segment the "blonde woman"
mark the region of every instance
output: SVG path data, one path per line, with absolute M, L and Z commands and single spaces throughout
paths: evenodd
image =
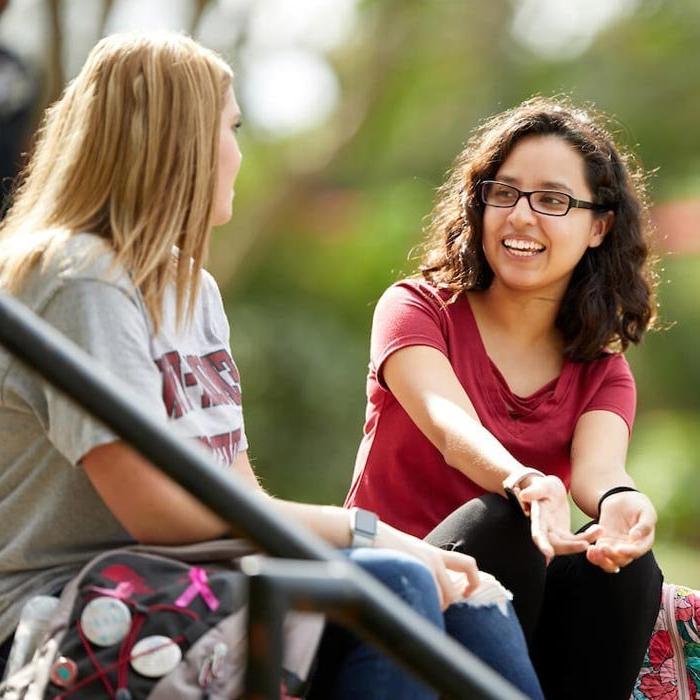
M 230 353 L 227 323 L 217 285 L 203 269 L 211 227 L 226 222 L 232 214 L 232 189 L 242 161 L 236 138 L 241 116 L 233 93 L 231 69 L 218 57 L 186 37 L 116 35 L 100 41 L 60 100 L 48 110 L 32 159 L 0 233 L 0 284 L 134 388 L 134 398 L 180 435 L 205 443 L 222 466 L 263 494 L 248 460 L 238 371 Z M 59 590 L 91 557 L 104 550 L 134 543 L 180 544 L 226 536 L 230 528 L 103 426 L 87 417 L 2 351 L 0 355 L 0 612 L 0 641 L 10 639 L 22 604 L 30 595 Z M 374 549 L 352 549 L 348 555 L 394 589 L 424 615 L 447 628 L 532 697 L 541 697 L 514 614 L 488 630 L 484 623 L 499 612 L 455 603 L 478 585 L 478 571 L 472 557 L 437 549 L 363 514 L 375 526 Z M 332 676 L 324 697 L 425 698 L 434 696 L 378 654 L 353 640 L 339 641 L 330 633 L 321 650 L 333 648 L 342 665 L 321 664 L 325 676 Z M 269 507 L 306 526 L 340 549 L 350 547 L 354 534 L 346 510 L 293 503 L 269 497 Z

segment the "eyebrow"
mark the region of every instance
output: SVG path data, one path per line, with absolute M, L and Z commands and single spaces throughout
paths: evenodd
M 537 189 L 541 189 L 557 191 L 563 191 L 573 196 L 573 190 L 567 185 L 562 182 L 556 181 L 544 181 L 540 182 Z M 502 175 L 497 178 L 505 183 L 516 186 L 519 182 L 517 178 L 510 177 L 506 175 Z

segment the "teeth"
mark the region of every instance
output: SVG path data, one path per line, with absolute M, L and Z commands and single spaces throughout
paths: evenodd
M 542 251 L 545 249 L 542 245 L 532 241 L 520 239 L 504 239 L 503 245 L 514 252 L 521 252 L 527 254 L 534 254 Z

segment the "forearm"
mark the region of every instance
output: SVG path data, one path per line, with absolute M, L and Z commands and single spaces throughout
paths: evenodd
M 447 422 L 443 431 L 440 450 L 447 464 L 461 472 L 488 491 L 503 494 L 502 483 L 510 474 L 524 471 L 529 468 L 537 468 L 537 465 L 523 465 L 485 428 L 470 416 L 463 416 L 458 424 Z
M 602 495 L 610 489 L 619 486 L 634 487 L 634 482 L 625 469 L 629 432 L 626 423 L 616 414 L 601 410 L 584 413 L 577 423 L 572 442 L 571 457 L 572 470 L 571 493 L 573 500 L 582 511 L 594 519 L 598 516 L 598 503 Z
M 199 542 L 239 535 L 232 524 L 221 518 L 201 504 L 188 493 L 182 490 L 174 483 L 175 488 L 169 489 L 167 495 L 163 494 L 167 500 L 167 508 L 150 508 L 149 517 L 142 519 L 138 525 L 133 525 L 128 528 L 136 540 L 144 544 L 167 545 L 175 545 Z
M 96 447 L 82 458 L 82 465 L 93 486 L 113 515 L 132 536 L 141 543 L 169 545 L 203 541 L 236 534 L 231 524 L 208 509 L 183 488 L 169 478 L 147 460 L 123 442 L 119 441 Z M 229 467 L 254 490 L 263 493 L 243 452 L 236 464 Z
M 351 530 L 350 511 L 339 507 L 297 503 L 279 499 L 271 498 L 270 503 L 284 519 L 294 521 L 310 530 L 336 548 L 347 548 L 351 546 L 352 538 Z M 414 552 L 415 547 L 424 548 L 423 542 L 379 520 L 374 547 L 396 549 Z
M 349 547 L 351 539 L 349 514 L 347 510 L 339 507 L 314 505 L 292 502 L 279 499 L 271 498 L 270 505 L 285 519 L 296 522 L 310 530 L 333 546 L 339 548 Z
M 403 408 L 420 430 L 441 453 L 447 464 L 461 472 L 490 492 L 502 493 L 502 482 L 507 476 L 538 465 L 523 465 L 483 426 L 471 400 L 458 380 L 446 357 L 435 349 L 421 346 L 411 346 L 398 351 L 389 357 L 385 364 L 384 375 L 387 385 Z
M 123 442 L 115 442 L 94 449 L 83 458 L 83 465 L 94 486 L 110 510 L 132 536 L 139 542 L 153 544 L 183 544 L 237 534 L 230 523 L 211 512 L 180 486 L 171 480 Z M 277 510 L 282 517 L 305 526 L 336 547 L 348 547 L 351 541 L 349 512 L 337 507 L 300 504 L 277 499 L 267 495 L 259 484 L 244 451 L 230 467 L 231 471 L 265 501 L 265 505 Z M 387 526 L 381 525 L 380 537 Z

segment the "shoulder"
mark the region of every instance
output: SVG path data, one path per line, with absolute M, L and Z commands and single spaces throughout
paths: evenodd
M 446 311 L 450 303 L 452 295 L 450 290 L 438 288 L 424 280 L 417 278 L 406 278 L 393 284 L 384 292 L 377 305 L 396 304 L 411 304 L 429 307 L 437 311 Z
M 195 307 L 205 314 L 209 322 L 213 319 L 217 319 L 226 316 L 221 292 L 217 283 L 213 276 L 207 270 L 201 269 L 200 278 Z
M 203 268 L 201 272 L 200 292 L 206 301 L 223 305 L 223 302 L 220 290 L 216 281 L 212 274 Z
M 574 363 L 574 370 L 580 390 L 587 395 L 597 395 L 604 394 L 609 395 L 636 396 L 636 389 L 635 380 L 627 360 L 623 353 L 611 352 L 605 352 L 599 359 L 585 362 Z
M 227 338 L 229 333 L 228 321 L 220 289 L 214 277 L 206 269 L 202 269 L 201 274 L 200 284 L 197 307 L 203 309 L 207 319 L 207 323 L 211 324 L 225 332 Z
M 414 278 L 400 281 L 388 288 L 379 300 L 375 309 L 372 325 L 371 340 L 371 356 L 377 367 L 393 352 L 408 345 L 427 345 L 435 347 L 447 355 L 447 339 L 450 335 L 450 327 L 455 325 L 451 320 L 452 309 L 456 306 L 449 303 L 451 292 L 439 289 L 424 281 Z
M 109 244 L 97 235 L 86 233 L 72 234 L 51 256 L 44 268 L 49 274 L 53 274 L 64 280 L 97 280 L 119 285 L 130 286 L 130 279 L 125 269 L 116 263 L 115 255 Z
M 606 351 L 600 358 L 582 364 L 585 368 L 588 374 L 600 377 L 604 379 L 619 378 L 628 378 L 633 381 L 632 371 L 624 354 L 617 352 Z
M 56 244 L 38 266 L 29 274 L 21 294 L 25 302 L 36 309 L 42 307 L 59 292 L 68 288 L 88 287 L 95 293 L 107 289 L 119 292 L 119 296 L 123 296 L 140 305 L 138 291 L 125 269 L 116 262 L 115 255 L 108 243 L 95 235 L 87 233 L 70 235 L 63 241 Z
M 68 237 L 64 243 L 56 248 L 41 267 L 41 273 L 45 276 L 54 277 L 62 282 L 100 282 L 118 287 L 131 293 L 135 292 L 135 286 L 127 270 L 116 261 L 116 257 L 109 243 L 98 236 L 90 233 L 77 233 Z

